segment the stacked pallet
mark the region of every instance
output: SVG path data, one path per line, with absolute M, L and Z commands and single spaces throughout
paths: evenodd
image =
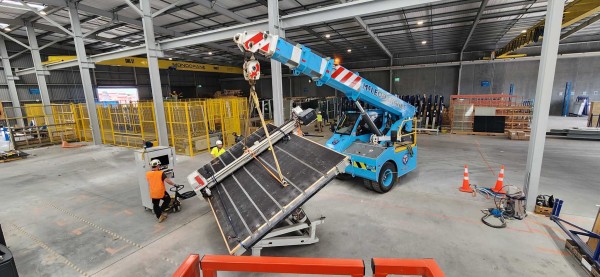
M 516 139 L 528 139 L 525 134 L 529 132 L 529 126 L 531 121 L 533 109 L 531 102 L 520 96 L 501 94 L 489 94 L 485 95 L 451 95 L 450 108 L 451 132 L 459 134 L 476 134 L 479 132 L 473 132 L 474 119 L 478 110 L 485 111 L 484 115 L 491 116 L 501 116 L 505 117 L 504 129 L 510 138 L 509 131 L 522 132 L 513 136 Z

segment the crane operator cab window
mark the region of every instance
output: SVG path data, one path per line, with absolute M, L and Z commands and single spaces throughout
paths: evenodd
M 362 116 L 360 119 L 359 125 L 357 128 L 357 136 L 368 134 L 372 134 L 373 133 L 369 127 L 368 123 L 366 121 L 362 120 Z M 381 129 L 383 122 L 383 116 L 381 116 L 376 112 L 368 112 L 368 114 L 370 118 L 373 122 L 377 128 Z
M 349 135 L 351 134 L 358 119 L 360 115 L 361 114 L 355 113 L 344 113 L 335 131 L 335 133 L 343 135 Z

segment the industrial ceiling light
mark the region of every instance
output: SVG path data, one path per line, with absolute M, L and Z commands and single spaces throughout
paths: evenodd
M 325 38 L 329 39 L 331 35 L 330 34 L 326 34 L 325 37 Z
M 417 20 L 417 25 L 423 25 L 424 23 L 424 21 L 423 20 L 419 20 L 418 22 Z
M 42 15 L 46 15 L 48 14 L 44 11 L 40 11 L 40 14 Z
M 347 52 L 350 53 L 352 52 L 352 49 L 347 49 Z
M 5 27 L 4 30 L 8 32 L 12 31 L 11 30 L 9 27 Z
M 526 33 L 528 31 L 526 30 L 522 30 L 521 33 Z
M 423 45 L 427 44 L 427 42 L 428 41 L 424 40 L 420 43 Z
M 172 61 L 172 58 L 167 58 L 171 61 Z
M 208 52 L 208 55 L 213 55 L 213 53 L 212 52 Z

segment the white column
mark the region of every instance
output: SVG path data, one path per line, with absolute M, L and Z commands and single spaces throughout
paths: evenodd
M 547 11 L 544 30 L 541 57 L 538 74 L 531 131 L 531 138 L 529 142 L 525 180 L 525 190 L 527 194 L 527 210 L 533 211 L 538 193 L 543 156 L 545 141 L 545 136 L 548 120 L 558 51 L 560 36 L 562 19 L 564 8 L 564 0 L 549 0 L 547 6 Z
M 92 136 L 94 144 L 98 145 L 102 144 L 102 140 L 93 90 L 90 72 L 90 68 L 94 68 L 94 64 L 90 62 L 87 57 L 82 34 L 79 17 L 76 5 L 77 4 L 69 0 L 68 5 L 68 9 L 77 57 L 82 83 L 87 109 L 92 130 Z
M 17 119 L 17 124 L 20 126 L 25 126 L 20 107 L 21 107 L 15 82 L 16 79 L 12 72 L 12 68 L 10 64 L 8 53 L 5 42 L 3 37 L 0 37 L 0 54 L 2 61 L 2 65 L 3 69 L 7 82 L 10 99 L 13 107 L 18 107 L 14 109 L 14 115 Z
M 390 61 L 389 79 L 389 93 L 394 93 L 393 90 L 393 68 L 392 70 L 393 64 L 393 58 L 391 58 Z
M 28 38 L 31 53 L 37 81 L 40 92 L 41 101 L 45 108 L 45 113 L 49 116 L 52 112 L 50 107 L 51 103 L 49 93 L 46 81 L 46 75 L 49 74 L 43 67 L 40 54 L 39 48 L 36 37 L 35 30 L 30 22 L 25 22 L 26 31 Z M 50 121 L 53 118 L 49 117 Z
M 146 47 L 149 73 L 155 113 L 156 126 L 159 143 L 162 146 L 169 146 L 169 140 L 163 103 L 163 98 L 158 61 L 159 50 L 156 45 L 154 31 L 154 27 L 152 21 L 152 12 L 150 2 L 150 0 L 141 0 L 140 2 L 141 10 L 143 14 L 142 20 L 145 38 L 145 43 Z
M 271 59 L 272 90 L 273 96 L 273 111 L 274 125 L 279 126 L 284 123 L 283 98 L 282 78 L 282 74 L 281 63 Z M 268 0 L 268 15 L 269 31 L 271 34 L 283 36 L 283 30 L 280 30 L 279 10 L 278 5 L 278 0 Z

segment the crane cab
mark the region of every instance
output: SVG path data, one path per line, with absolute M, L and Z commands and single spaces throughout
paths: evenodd
M 383 135 L 390 139 L 377 140 L 362 118 L 360 113 L 356 111 L 348 111 L 343 114 L 334 130 L 333 136 L 327 141 L 326 146 L 350 157 L 351 162 L 345 169 L 345 173 L 350 176 L 363 178 L 366 185 L 377 192 L 384 193 L 389 191 L 396 182 L 398 177 L 402 176 L 415 169 L 417 162 L 417 138 L 413 119 L 401 121 L 383 110 L 373 109 L 366 112 Z

